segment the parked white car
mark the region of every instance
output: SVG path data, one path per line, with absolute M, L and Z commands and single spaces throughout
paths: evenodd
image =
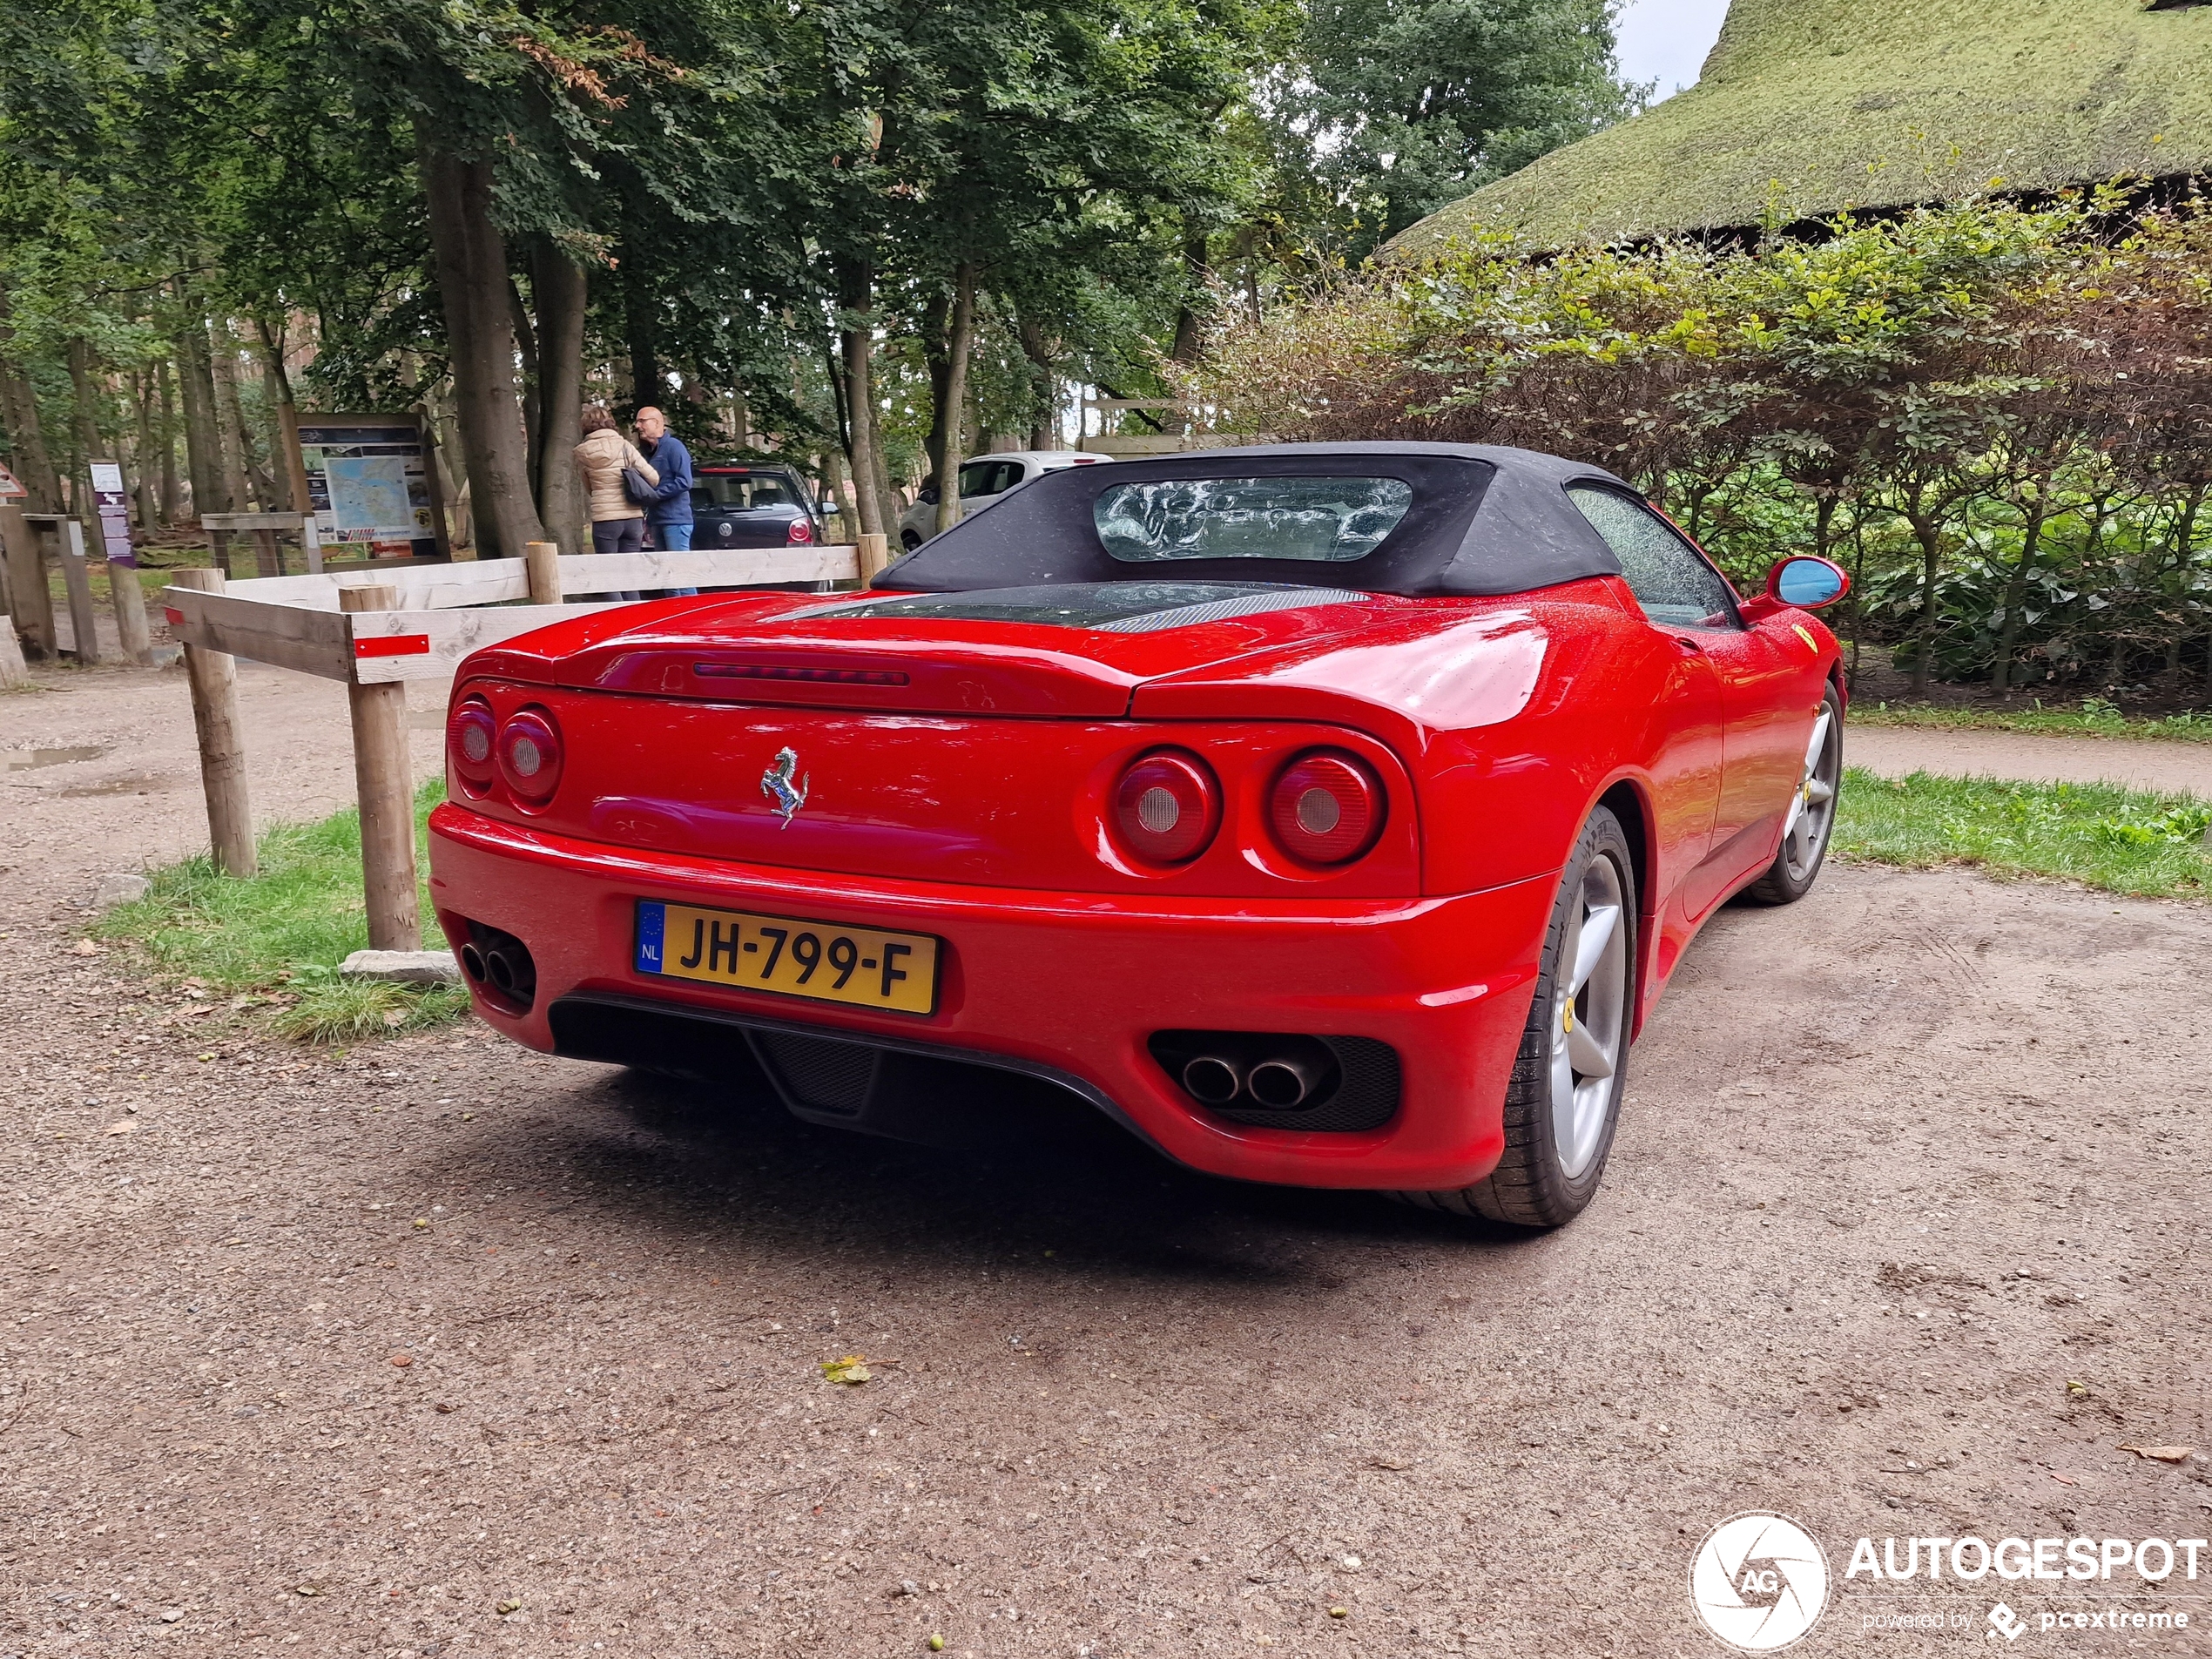
M 1115 457 L 1090 452 L 1069 451 L 1016 451 L 981 455 L 966 462 L 960 469 L 961 495 L 964 505 L 1002 494 L 1049 471 L 1109 461 Z M 904 551 L 911 551 L 935 536 L 938 492 L 934 486 L 924 486 L 916 502 L 900 516 L 898 537 Z

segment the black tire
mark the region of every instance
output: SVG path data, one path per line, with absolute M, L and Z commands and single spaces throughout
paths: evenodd
M 922 544 L 923 539 L 918 533 L 910 529 L 900 531 L 900 540 L 903 549 L 910 554 Z
M 1831 682 L 1824 690 L 1820 713 L 1828 720 L 1822 753 L 1808 772 L 1808 781 L 1817 779 L 1831 792 L 1819 812 L 1817 842 L 1806 851 L 1794 847 L 1791 836 L 1786 833 L 1769 868 L 1743 890 L 1746 897 L 1759 904 L 1780 905 L 1796 902 L 1811 890 L 1824 867 L 1833 827 L 1842 777 L 1843 711 L 1836 689 Z
M 1628 1066 L 1627 1026 L 1622 1028 L 1602 1125 L 1594 1154 L 1576 1176 L 1567 1175 L 1554 1134 L 1551 1062 L 1561 950 L 1595 860 L 1611 860 L 1623 900 L 1620 926 L 1626 929 L 1628 1019 L 1632 1025 L 1640 959 L 1635 867 L 1627 838 L 1611 811 L 1600 806 L 1585 826 L 1562 876 L 1545 940 L 1538 979 L 1504 1107 L 1505 1152 L 1496 1169 L 1484 1181 L 1454 1190 L 1398 1193 L 1397 1197 L 1416 1206 L 1531 1229 L 1554 1229 L 1579 1216 L 1596 1194 L 1609 1154 Z

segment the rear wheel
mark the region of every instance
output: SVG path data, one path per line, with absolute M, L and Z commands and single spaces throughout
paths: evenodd
M 1825 860 L 1836 817 L 1842 766 L 1842 710 L 1834 685 L 1826 688 L 1806 752 L 1798 788 L 1790 806 L 1779 850 L 1767 871 L 1744 891 L 1751 899 L 1769 905 L 1794 902 L 1810 891 Z
M 911 529 L 904 529 L 900 533 L 901 544 L 906 551 L 912 552 L 922 544 L 923 538 L 919 533 Z
M 1610 810 L 1599 808 L 1586 825 L 1565 873 L 1547 934 L 1536 989 L 1504 1108 L 1505 1153 L 1490 1177 L 1464 1190 L 1399 1194 L 1417 1205 L 1533 1228 L 1555 1228 L 1581 1212 L 1598 1189 L 1617 1119 L 1634 1002 L 1637 913 L 1634 869 L 1625 834 Z

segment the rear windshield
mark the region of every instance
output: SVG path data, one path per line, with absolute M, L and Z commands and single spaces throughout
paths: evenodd
M 1100 492 L 1092 507 L 1099 540 L 1110 557 L 1126 563 L 1240 558 L 1334 563 L 1359 560 L 1380 544 L 1406 516 L 1414 498 L 1411 484 L 1392 477 L 1280 475 L 1169 480 L 1112 485 Z
M 742 509 L 774 507 L 787 508 L 800 504 L 787 477 L 778 474 L 703 473 L 696 476 L 693 496 L 697 505 L 735 508 Z

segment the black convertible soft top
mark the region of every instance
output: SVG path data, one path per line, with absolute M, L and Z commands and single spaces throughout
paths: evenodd
M 873 585 L 880 590 L 948 593 L 1078 583 L 1158 581 L 1272 583 L 1399 595 L 1507 596 L 1622 570 L 1616 556 L 1566 495 L 1566 484 L 1583 482 L 1629 488 L 1602 469 L 1531 451 L 1501 447 L 1412 442 L 1343 442 L 1200 450 L 1151 459 L 1078 466 L 1052 472 L 976 508 L 961 523 L 893 565 Z M 1395 478 L 1411 489 L 1412 503 L 1390 533 L 1362 556 L 1330 561 L 1245 556 L 1129 563 L 1108 553 L 1093 513 L 1100 495 L 1119 484 L 1278 477 Z

